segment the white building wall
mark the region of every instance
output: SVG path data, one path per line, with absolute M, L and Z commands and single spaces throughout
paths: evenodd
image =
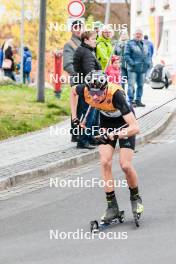
M 161 58 L 165 60 L 168 65 L 174 70 L 176 71 L 176 0 L 131 0 L 131 37 L 133 37 L 133 34 L 136 28 L 140 28 L 143 29 L 144 34 L 148 34 L 150 39 L 151 35 L 150 37 L 150 32 L 149 17 L 152 16 L 164 16 L 164 22 L 162 40 L 159 48 L 155 57 L 155 61 L 157 58 Z M 163 7 L 166 2 L 170 3 L 169 4 L 169 9 L 164 9 Z M 153 5 L 154 2 L 155 10 L 153 13 L 150 9 Z M 166 51 L 166 43 L 168 43 L 168 51 Z M 141 8 L 141 12 L 142 13 L 138 14 L 137 13 Z M 167 39 L 167 31 L 168 33 L 168 42 Z

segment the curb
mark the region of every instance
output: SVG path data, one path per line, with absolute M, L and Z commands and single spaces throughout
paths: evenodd
M 162 120 L 155 126 L 146 133 L 145 133 L 142 135 L 138 137 L 137 137 L 136 141 L 136 145 L 140 145 L 143 144 L 148 143 L 148 141 L 162 133 L 172 120 L 174 117 L 176 113 L 176 109 L 175 109 L 171 112 L 167 112 Z
M 6 177 L 0 181 L 0 191 L 7 189 L 27 180 L 32 179 L 39 177 L 45 176 L 52 173 L 57 173 L 59 169 L 63 170 L 69 168 L 73 168 L 84 164 L 85 163 L 92 161 L 98 158 L 99 154 L 98 149 L 95 150 L 87 152 L 89 153 L 80 154 L 71 158 L 64 159 L 57 162 L 54 162 L 49 165 L 39 167 L 39 168 L 31 170 L 24 171 L 21 173 L 15 174 L 9 177 Z M 167 112 L 159 123 L 145 133 L 137 137 L 136 142 L 136 146 L 138 146 L 142 144 L 148 143 L 148 141 L 157 136 L 164 131 L 164 130 L 172 120 L 176 113 L 176 109 L 172 111 Z

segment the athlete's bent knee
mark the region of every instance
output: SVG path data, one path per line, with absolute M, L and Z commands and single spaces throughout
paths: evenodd
M 129 173 L 131 172 L 132 168 L 132 166 L 130 162 L 124 161 L 122 162 L 120 162 L 121 167 L 124 172 L 128 174 Z
M 101 159 L 101 165 L 104 167 L 102 168 L 109 169 L 112 167 L 112 160 L 106 159 L 102 158 L 104 159 Z

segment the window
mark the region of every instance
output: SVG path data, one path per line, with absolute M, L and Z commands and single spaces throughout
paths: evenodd
M 137 13 L 138 15 L 142 13 L 142 0 L 137 0 Z
M 170 53 L 169 52 L 169 30 L 165 30 L 164 32 L 163 39 L 163 52 L 166 54 Z
M 151 7 L 155 7 L 155 3 L 156 1 L 155 0 L 151 0 Z
M 169 0 L 163 0 L 163 7 L 164 9 L 168 9 L 170 6 Z
M 156 5 L 155 0 L 151 0 L 150 7 L 150 11 L 153 12 L 155 11 L 155 3 Z

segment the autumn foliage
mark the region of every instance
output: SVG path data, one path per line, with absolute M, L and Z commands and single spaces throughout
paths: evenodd
M 67 24 L 68 15 L 67 10 L 68 0 L 47 0 L 47 18 L 46 41 L 46 61 L 47 69 L 53 67 L 53 59 L 52 55 L 55 50 L 63 47 L 65 42 L 69 39 L 71 32 L 50 30 L 50 23 Z M 6 39 L 13 38 L 14 47 L 17 53 L 16 60 L 19 60 L 20 37 L 21 13 L 21 0 L 1 0 L 1 6 L 5 7 L 5 11 L 0 18 L 0 44 L 2 45 Z M 24 33 L 24 45 L 28 46 L 32 52 L 33 58 L 33 69 L 36 73 L 36 64 L 38 49 L 38 39 L 39 17 L 39 0 L 31 0 L 29 1 L 25 0 L 25 10 Z

